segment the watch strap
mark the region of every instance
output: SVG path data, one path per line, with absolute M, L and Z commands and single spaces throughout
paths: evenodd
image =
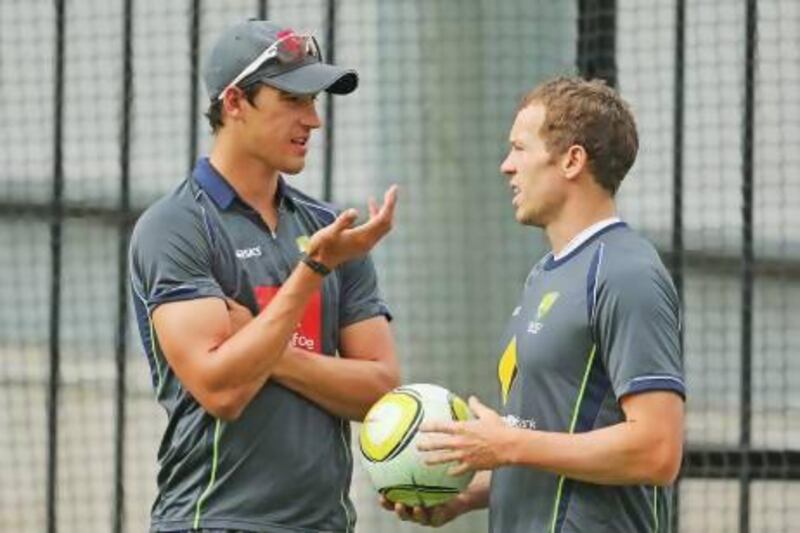
M 332 270 L 322 263 L 313 259 L 307 254 L 303 254 L 301 261 L 305 264 L 312 270 L 323 277 L 328 275 Z

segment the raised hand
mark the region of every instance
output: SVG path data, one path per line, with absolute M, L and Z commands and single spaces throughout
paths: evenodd
M 308 255 L 331 269 L 346 261 L 361 256 L 369 252 L 392 228 L 395 207 L 397 199 L 397 185 L 392 185 L 385 194 L 383 203 L 380 207 L 372 198 L 369 203 L 369 220 L 360 226 L 352 227 L 358 216 L 356 209 L 349 209 L 340 214 L 332 224 L 316 232 L 310 239 L 307 251 Z

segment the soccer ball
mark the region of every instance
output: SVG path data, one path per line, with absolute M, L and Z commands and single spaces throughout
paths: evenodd
M 359 440 L 362 462 L 376 489 L 389 500 L 411 506 L 431 507 L 446 502 L 465 488 L 472 479 L 474 471 L 457 476 L 448 475 L 447 471 L 454 463 L 426 466 L 423 454 L 417 450 L 418 430 L 421 422 L 435 420 L 460 421 L 471 419 L 472 415 L 464 400 L 440 386 L 429 384 L 413 384 L 399 387 L 383 396 L 369 411 L 361 428 Z

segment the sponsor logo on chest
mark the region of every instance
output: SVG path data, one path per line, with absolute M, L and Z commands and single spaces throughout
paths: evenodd
M 293 333 L 290 341 L 291 345 L 316 353 L 321 353 L 322 349 L 322 295 L 321 290 L 317 290 L 311 296 L 305 308 L 302 316 Z M 254 290 L 259 309 L 265 309 L 280 290 L 280 286 L 255 286 Z
M 536 319 L 529 322 L 527 332 L 534 335 L 538 334 L 544 327 L 543 320 L 548 314 L 559 297 L 559 293 L 554 291 L 545 294 L 542 298 L 537 309 Z

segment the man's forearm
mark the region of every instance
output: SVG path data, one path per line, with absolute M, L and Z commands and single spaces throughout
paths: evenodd
M 305 266 L 299 265 L 267 308 L 240 329 L 234 333 L 209 354 L 208 364 L 213 370 L 207 374 L 209 388 L 230 389 L 244 388 L 246 390 L 257 391 L 267 379 L 286 348 L 311 294 L 321 286 L 321 278 Z
M 509 431 L 513 432 L 508 449 L 510 464 L 537 468 L 582 481 L 599 484 L 619 485 L 624 484 L 646 484 L 665 485 L 672 482 L 677 472 L 672 466 L 670 444 L 656 435 L 649 435 L 645 428 L 637 426 L 637 422 L 623 422 L 612 426 L 584 433 L 574 434 L 534 431 L 514 428 Z
M 399 379 L 397 370 L 394 365 L 381 361 L 341 358 L 322 355 L 290 347 L 275 367 L 271 378 L 311 400 L 333 414 L 350 420 L 361 421 L 371 406 L 384 394 L 398 385 Z

